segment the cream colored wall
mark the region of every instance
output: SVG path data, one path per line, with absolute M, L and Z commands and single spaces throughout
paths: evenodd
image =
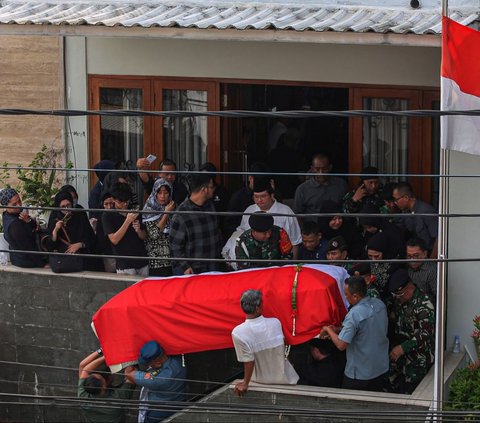
M 0 108 L 37 109 L 51 110 L 63 108 L 63 82 L 62 49 L 61 39 L 56 37 L 26 36 L 1 36 L 0 41 Z M 0 163 L 8 162 L 13 165 L 27 165 L 44 144 L 63 151 L 63 121 L 62 117 L 42 116 L 10 116 L 2 115 L 0 119 Z M 9 181 L 15 186 L 17 180 L 13 178 Z
M 440 49 L 420 47 L 341 45 L 280 43 L 167 40 L 141 39 L 88 38 L 87 43 L 88 72 L 92 74 L 136 75 L 257 79 L 372 84 L 430 86 L 434 87 L 439 85 Z
M 480 315 L 480 262 L 461 262 L 449 264 L 448 272 L 447 309 L 447 347 L 451 347 L 454 335 L 460 335 L 462 346 L 465 342 L 471 351 L 475 351 L 470 337 L 473 327 L 472 320 L 475 315 Z M 480 222 L 478 217 L 458 217 L 449 219 L 448 258 L 479 258 Z M 449 212 L 463 214 L 478 214 L 480 209 L 480 178 L 456 178 L 450 178 Z M 480 175 L 480 157 L 458 152 L 452 152 L 450 159 L 450 175 Z
M 69 37 L 65 39 L 65 61 L 66 77 L 65 88 L 66 92 L 65 99 L 67 108 L 77 110 L 86 110 L 88 107 L 87 97 L 86 48 L 86 39 L 83 37 Z M 89 167 L 88 152 L 88 129 L 86 116 L 66 117 L 66 142 L 68 159 L 74 164 L 74 168 L 79 169 L 85 169 Z M 88 203 L 88 195 L 89 191 L 88 182 L 88 173 L 79 171 L 71 174 L 75 179 L 75 185 L 79 194 L 80 204 L 86 207 Z

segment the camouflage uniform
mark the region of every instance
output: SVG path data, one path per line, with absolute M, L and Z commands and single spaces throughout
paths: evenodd
M 356 189 L 347 193 L 344 197 L 342 201 L 342 209 L 344 213 L 359 213 L 363 207 L 368 206 L 373 206 L 376 208 L 380 209 L 384 206 L 384 202 L 382 198 L 378 194 L 370 195 L 365 195 L 361 200 L 357 202 L 353 201 L 353 197 L 356 191 Z M 381 212 L 384 213 L 384 211 Z
M 397 301 L 395 303 L 395 333 L 396 339 L 392 346 L 401 345 L 405 354 L 398 359 L 396 363 L 391 362 L 390 373 L 390 381 L 394 392 L 411 394 L 418 384 L 427 373 L 434 360 L 433 347 L 434 349 L 434 340 L 435 318 L 434 307 L 429 298 L 424 292 L 416 288 L 412 297 L 408 302 L 402 304 Z
M 292 245 L 286 231 L 275 225 L 274 224 L 270 238 L 265 241 L 258 241 L 254 239 L 250 230 L 245 231 L 236 241 L 236 256 L 237 260 L 260 259 L 270 260 L 287 259 L 293 258 Z M 237 262 L 238 267 L 241 269 L 252 267 L 266 267 L 275 265 L 274 263 L 264 262 L 252 262 L 247 261 L 243 262 Z

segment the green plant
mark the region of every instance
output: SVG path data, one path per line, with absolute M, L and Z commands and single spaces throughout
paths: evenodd
M 7 163 L 6 161 L 2 163 L 0 174 L 0 189 L 10 187 L 12 186 L 8 182 L 10 178 L 10 175 L 11 177 L 8 161 Z
M 474 325 L 474 329 L 471 335 L 472 339 L 477 350 L 477 352 L 480 351 L 480 316 L 475 316 L 473 320 Z
M 480 410 L 480 368 L 478 363 L 472 363 L 466 367 L 458 370 L 450 387 L 450 396 L 449 401 L 445 406 L 446 409 L 453 410 L 473 410 L 477 411 Z M 466 412 L 464 419 L 469 420 L 470 418 Z
M 23 202 L 32 206 L 52 206 L 54 197 L 65 179 L 58 176 L 56 169 L 58 161 L 60 157 L 60 152 L 52 147 L 48 147 L 44 144 L 34 157 L 31 163 L 27 165 L 28 169 L 17 169 L 16 174 L 19 181 L 17 188 L 22 198 Z M 72 168 L 73 164 L 69 161 L 65 168 Z

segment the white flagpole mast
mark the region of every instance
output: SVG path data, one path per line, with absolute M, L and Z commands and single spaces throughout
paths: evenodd
M 447 266 L 445 262 L 441 261 L 437 263 L 437 288 L 436 311 L 435 346 L 434 381 L 434 399 L 433 407 L 434 411 L 442 412 L 444 397 L 444 361 L 445 331 L 446 301 L 445 297 L 446 287 Z M 449 165 L 449 151 L 441 147 L 440 152 L 439 214 L 444 215 L 448 212 L 448 192 L 449 182 L 447 176 Z M 438 249 L 438 257 L 444 260 L 447 256 L 447 247 L 446 243 L 448 226 L 448 218 L 443 216 L 439 218 Z M 442 16 L 448 17 L 448 0 L 441 0 L 442 10 Z M 445 118 L 441 116 L 440 125 L 441 137 L 442 139 L 443 126 L 442 122 Z M 434 415 L 434 421 L 442 420 L 439 415 Z M 443 90 L 441 90 L 441 98 L 443 99 Z M 445 103 L 441 101 L 442 106 Z

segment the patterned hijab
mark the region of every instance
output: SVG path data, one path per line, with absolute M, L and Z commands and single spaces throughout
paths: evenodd
M 5 240 L 10 244 L 9 233 L 9 227 L 12 222 L 16 219 L 18 219 L 18 213 L 11 214 L 5 211 L 2 216 L 2 220 L 4 235 Z M 10 201 L 14 196 L 18 194 L 17 191 L 11 188 L 5 188 L 0 191 L 0 205 L 7 206 Z
M 16 190 L 12 188 L 5 188 L 0 190 L 0 204 L 3 206 L 7 206 L 9 202 L 14 196 L 18 194 Z
M 149 222 L 153 222 L 161 218 L 166 206 L 159 203 L 157 199 L 157 194 L 161 187 L 165 186 L 170 193 L 170 199 L 173 195 L 173 189 L 170 183 L 162 178 L 160 178 L 155 181 L 152 191 L 145 204 L 143 211 L 144 211 L 142 219 L 144 223 Z M 169 220 L 164 230 L 166 234 L 169 230 L 170 224 Z

